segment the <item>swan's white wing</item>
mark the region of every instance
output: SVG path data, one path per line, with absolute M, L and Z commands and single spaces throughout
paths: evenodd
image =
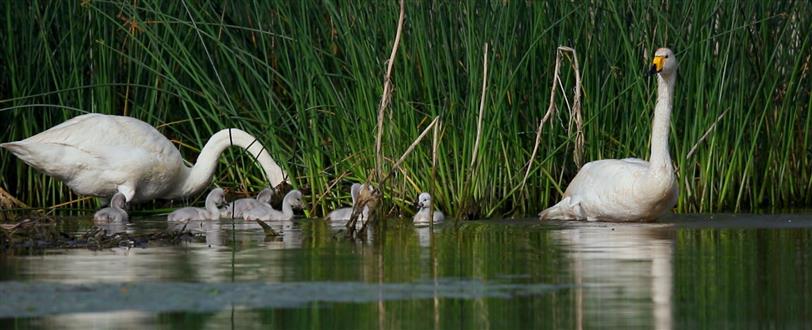
M 160 161 L 167 157 L 180 158 L 179 152 L 170 141 L 149 124 L 131 117 L 96 114 L 87 114 L 73 118 L 25 140 L 26 142 L 35 143 L 70 145 L 90 153 L 100 154 L 103 152 L 93 152 L 97 148 L 112 147 L 124 151 L 131 148 L 140 149 L 149 154 L 156 155 Z
M 639 217 L 640 212 L 649 207 L 640 201 L 646 199 L 649 192 L 644 188 L 648 186 L 646 181 L 648 177 L 648 162 L 637 159 L 630 158 L 621 160 L 610 159 L 591 162 L 583 166 L 566 190 L 564 197 L 569 197 L 570 205 L 580 208 L 571 212 L 589 220 L 601 219 L 612 220 L 630 220 Z
M 88 114 L 73 118 L 50 129 L 22 141 L 2 145 L 28 164 L 47 174 L 62 180 L 72 189 L 80 194 L 102 196 L 111 196 L 121 185 L 134 192 L 134 200 L 152 199 L 171 186 L 182 166 L 182 160 L 179 152 L 167 139 L 151 126 L 135 118 L 95 114 Z

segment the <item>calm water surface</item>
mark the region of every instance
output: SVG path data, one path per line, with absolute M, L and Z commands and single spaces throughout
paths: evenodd
M 32 251 L 0 256 L 0 328 L 178 328 L 382 328 L 450 329 L 565 328 L 717 328 L 721 327 L 796 328 L 812 327 L 812 215 L 693 216 L 675 216 L 655 224 L 582 223 L 522 221 L 486 221 L 444 225 L 434 229 L 412 227 L 407 221 L 391 220 L 382 234 L 371 233 L 365 242 L 350 242 L 335 238 L 336 229 L 319 220 L 303 220 L 275 225 L 284 237 L 267 240 L 258 225 L 227 222 L 192 223 L 187 228 L 205 235 L 196 241 L 167 247 Z M 122 229 L 138 233 L 167 229 L 163 219 L 137 219 L 135 224 Z M 90 222 L 79 218 L 73 226 L 86 231 Z

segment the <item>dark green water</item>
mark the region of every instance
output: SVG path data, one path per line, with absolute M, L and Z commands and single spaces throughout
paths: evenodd
M 412 329 L 615 328 L 802 328 L 812 326 L 812 215 L 748 216 L 711 216 L 675 216 L 659 224 L 539 223 L 535 221 L 475 222 L 438 227 L 432 236 L 427 228 L 415 228 L 405 222 L 391 221 L 383 235 L 371 234 L 366 242 L 350 242 L 332 238 L 336 229 L 321 221 L 299 221 L 276 226 L 284 234 L 281 239 L 266 240 L 258 225 L 221 222 L 198 224 L 191 227 L 207 235 L 199 241 L 171 247 L 123 248 L 101 251 L 59 250 L 0 256 L 0 328 L 249 328 Z M 147 231 L 165 228 L 164 220 L 142 219 L 126 230 Z

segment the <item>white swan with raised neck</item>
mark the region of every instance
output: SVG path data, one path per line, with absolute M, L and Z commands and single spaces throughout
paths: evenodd
M 673 52 L 667 48 L 660 48 L 655 53 L 650 72 L 657 75 L 658 89 L 651 135 L 651 152 L 649 161 L 634 158 L 598 160 L 585 164 L 570 183 L 559 203 L 539 213 L 540 220 L 555 219 L 563 220 L 614 221 L 646 221 L 655 219 L 669 212 L 677 204 L 678 188 L 669 151 L 668 138 L 678 64 Z

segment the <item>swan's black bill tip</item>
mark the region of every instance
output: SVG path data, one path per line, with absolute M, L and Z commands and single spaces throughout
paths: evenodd
M 645 75 L 648 76 L 654 75 L 654 74 L 658 73 L 658 71 L 656 67 L 656 65 L 651 65 L 650 69 L 647 71 Z

